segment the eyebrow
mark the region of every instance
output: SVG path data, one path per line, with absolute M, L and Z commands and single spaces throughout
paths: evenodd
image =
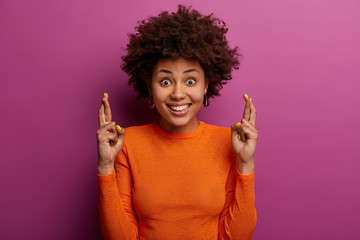
M 189 69 L 183 72 L 183 74 L 193 72 L 198 72 L 199 74 L 199 71 L 193 68 L 191 69 Z M 161 71 L 162 72 L 170 74 L 174 74 L 170 71 L 165 69 L 160 69 L 162 70 L 159 70 L 158 75 Z

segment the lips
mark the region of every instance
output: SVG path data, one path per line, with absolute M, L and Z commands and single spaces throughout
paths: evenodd
M 186 114 L 188 111 L 191 105 L 192 104 L 166 104 L 169 109 L 171 113 L 177 116 L 181 116 Z
M 172 105 L 168 104 L 167 105 L 171 110 L 179 112 L 189 108 L 191 104 L 176 105 Z

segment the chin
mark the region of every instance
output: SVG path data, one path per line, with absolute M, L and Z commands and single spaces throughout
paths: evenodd
M 166 119 L 166 121 L 175 127 L 184 127 L 188 125 L 189 125 L 190 121 L 189 119 L 172 119 L 171 121 L 167 121 Z
M 192 121 L 194 121 L 193 118 L 192 118 L 188 116 L 179 117 L 175 117 L 167 115 L 160 114 L 162 119 L 163 125 L 165 127 L 169 129 L 167 130 L 174 129 L 172 130 L 176 129 L 181 130 L 179 129 L 187 128 L 190 124 L 191 126 Z M 196 120 L 196 115 L 195 117 L 195 122 Z

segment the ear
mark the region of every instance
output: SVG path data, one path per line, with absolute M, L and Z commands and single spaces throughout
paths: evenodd
M 207 80 L 205 84 L 204 95 L 206 95 L 208 87 L 208 82 Z

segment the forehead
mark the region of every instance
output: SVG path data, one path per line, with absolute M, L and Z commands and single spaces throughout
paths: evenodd
M 194 68 L 194 69 L 198 69 L 196 70 L 201 71 L 202 69 L 198 61 L 193 59 L 177 58 L 168 58 L 166 59 L 160 59 L 156 65 L 154 69 L 154 72 L 156 72 L 162 69 L 165 69 L 175 71 L 182 71 Z

